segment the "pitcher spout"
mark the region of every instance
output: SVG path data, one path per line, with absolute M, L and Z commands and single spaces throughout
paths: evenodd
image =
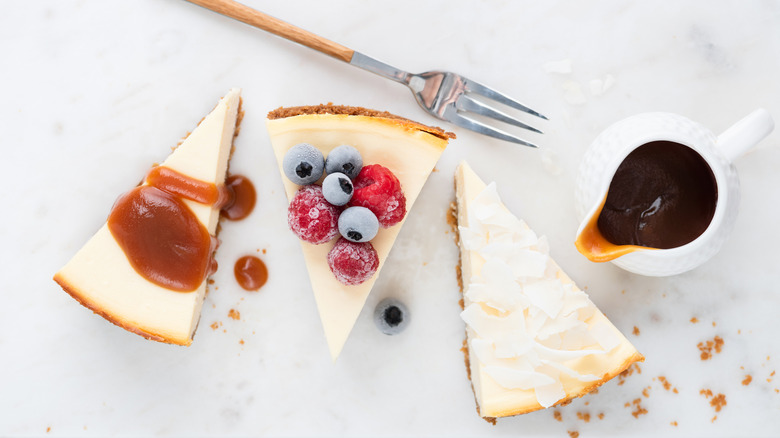
M 590 211 L 585 217 L 579 228 L 575 244 L 577 250 L 591 261 L 596 262 L 608 262 L 627 254 L 640 250 L 649 249 L 645 247 L 633 245 L 616 245 L 605 238 L 598 226 L 598 219 L 606 201 L 606 195 L 603 200 Z

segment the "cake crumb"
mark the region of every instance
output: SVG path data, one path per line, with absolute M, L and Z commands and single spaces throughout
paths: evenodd
M 716 421 L 717 417 L 717 415 L 716 415 L 711 419 L 711 422 L 715 423 L 714 422 Z
M 674 388 L 665 376 L 659 376 L 658 379 L 661 383 L 664 389 L 668 391 L 671 390 L 673 393 L 677 394 L 678 392 L 677 388 Z
M 630 413 L 635 417 L 633 418 L 637 418 L 641 415 L 644 415 L 648 413 L 647 409 L 641 406 L 641 398 L 636 398 L 638 399 L 633 400 L 632 404 L 636 406 L 635 407 L 634 410 Z
M 637 326 L 634 326 L 633 329 L 632 334 L 636 336 L 638 336 L 640 335 L 640 331 Z
M 581 412 L 577 412 L 576 414 L 578 419 L 579 419 L 587 423 L 590 421 L 590 414 L 586 412 L 586 413 Z
M 554 419 L 560 422 L 562 422 L 562 415 L 560 411 L 557 410 L 553 412 Z
M 262 254 L 267 254 L 267 249 L 263 248 L 265 249 L 262 249 Z
M 642 390 L 642 394 L 645 398 L 649 398 L 649 390 L 651 389 L 650 385 Z
M 744 379 L 742 381 L 742 385 L 747 386 L 751 383 L 752 379 L 752 376 L 750 375 L 746 375 Z
M 584 404 L 586 406 L 590 405 L 589 404 L 589 401 L 585 401 Z
M 47 427 L 46 432 L 46 433 L 50 433 L 51 429 L 51 427 Z
M 727 404 L 725 395 L 723 394 L 718 394 L 710 401 L 710 405 L 714 407 L 716 412 L 720 412 L 723 406 Z
M 692 317 L 690 320 L 691 323 L 695 324 L 699 322 L 699 321 L 696 317 Z
M 605 415 L 604 413 L 599 413 L 598 416 L 599 420 L 603 420 L 603 419 Z
M 675 427 L 679 426 L 678 425 L 677 421 L 673 421 L 669 424 Z
M 244 345 L 245 343 L 243 339 L 240 339 L 239 342 L 240 345 Z
M 713 395 L 712 391 L 709 389 L 704 389 L 700 390 L 700 395 L 702 395 L 706 397 L 707 398 L 712 397 Z
M 216 322 L 215 320 L 215 322 L 210 325 L 210 326 L 213 330 L 217 330 L 222 324 L 221 322 Z
M 239 312 L 234 309 L 230 309 L 227 316 L 235 320 L 239 320 L 240 318 L 240 312 Z
M 579 436 L 579 432 L 577 431 L 567 431 L 570 437 L 571 438 L 578 438 Z
M 215 280 L 210 278 L 208 281 L 208 284 L 211 285 L 215 284 Z
M 633 363 L 632 365 L 618 375 L 618 385 L 623 385 L 627 377 L 632 375 L 636 372 L 637 374 L 641 374 L 641 367 L 637 363 Z
M 700 342 L 697 346 L 700 351 L 700 357 L 702 361 L 710 359 L 713 355 L 713 349 L 717 353 L 721 353 L 724 342 L 723 339 L 718 336 L 714 336 L 713 340 L 708 340 L 704 342 Z

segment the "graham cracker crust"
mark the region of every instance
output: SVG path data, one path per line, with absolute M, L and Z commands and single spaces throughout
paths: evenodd
M 326 114 L 335 115 L 362 116 L 382 118 L 396 121 L 411 128 L 428 133 L 445 140 L 456 139 L 455 133 L 445 131 L 438 127 L 427 126 L 403 117 L 398 116 L 386 111 L 380 111 L 357 106 L 352 106 L 336 105 L 329 103 L 326 104 L 291 107 L 280 107 L 268 113 L 267 118 L 272 120 L 303 115 Z

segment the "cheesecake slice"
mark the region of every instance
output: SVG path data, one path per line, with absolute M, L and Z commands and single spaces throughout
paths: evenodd
M 462 318 L 466 326 L 466 361 L 479 414 L 487 420 L 521 414 L 560 404 L 589 392 L 644 358 L 548 255 L 548 246 L 544 237 L 539 237 L 521 220 L 508 211 L 498 196 L 495 183 L 487 185 L 462 161 L 455 174 L 457 217 L 463 302 Z
M 97 232 L 53 278 L 68 293 L 83 305 L 118 326 L 152 340 L 181 345 L 190 345 L 199 320 L 201 308 L 207 287 L 207 277 L 213 270 L 213 253 L 221 208 L 219 192 L 225 180 L 234 137 L 240 117 L 240 89 L 231 89 L 189 135 L 160 165 L 153 168 L 140 185 L 118 199 L 107 221 Z M 153 210 L 162 212 L 162 216 L 144 215 Z M 155 236 L 151 243 L 147 236 Z M 165 211 L 174 212 L 166 217 Z M 155 247 L 155 240 L 162 243 Z
M 358 150 L 365 165 L 378 164 L 387 168 L 397 177 L 405 195 L 407 212 L 409 211 L 447 144 L 454 135 L 432 127 L 425 126 L 391 114 L 358 107 L 321 105 L 278 109 L 268 114 L 267 127 L 288 200 L 292 200 L 301 187 L 285 177 L 283 162 L 285 155 L 293 146 L 303 143 L 312 145 L 321 151 L 324 156 L 339 145 L 350 145 Z M 315 245 L 301 240 L 302 250 L 327 342 L 333 361 L 338 357 L 356 321 L 403 224 L 405 217 L 401 222 L 387 228 L 381 228 L 371 242 L 378 256 L 379 263 L 375 273 L 361 284 L 346 285 L 339 281 L 329 267 L 327 256 L 338 240 L 334 238 L 327 243 Z

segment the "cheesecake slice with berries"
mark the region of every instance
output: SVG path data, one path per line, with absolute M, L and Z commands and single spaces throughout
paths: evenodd
M 453 134 L 384 112 L 349 106 L 320 105 L 277 109 L 269 113 L 267 126 L 287 197 L 289 201 L 288 224 L 301 243 L 304 258 L 331 356 L 335 360 L 339 355 L 390 252 L 410 209 Z
M 461 263 L 460 270 L 464 307 L 461 315 L 466 327 L 466 362 L 479 414 L 486 419 L 516 415 L 566 403 L 591 391 L 619 374 L 635 362 L 645 359 L 550 257 L 546 239 L 535 234 L 526 223 L 509 212 L 498 196 L 495 183 L 486 185 L 464 161 L 456 170 L 456 212 Z

